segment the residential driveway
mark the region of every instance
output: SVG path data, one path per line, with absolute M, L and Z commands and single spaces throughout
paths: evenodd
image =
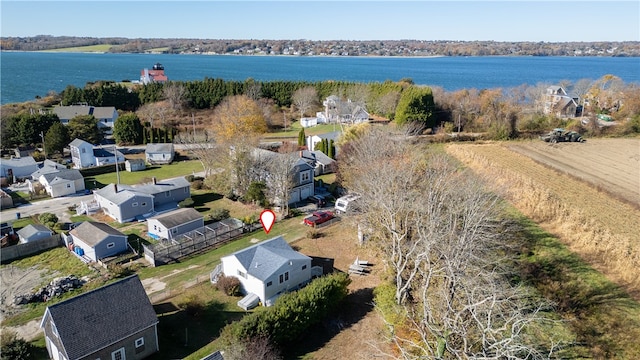
M 53 213 L 58 217 L 60 222 L 70 222 L 70 215 L 68 211 L 68 206 L 77 205 L 82 201 L 89 201 L 93 199 L 93 194 L 87 195 L 77 195 L 43 200 L 19 206 L 14 208 L 3 210 L 0 213 L 0 218 L 1 222 L 5 222 L 17 219 L 17 213 L 20 213 L 21 218 L 36 214 L 47 213 Z

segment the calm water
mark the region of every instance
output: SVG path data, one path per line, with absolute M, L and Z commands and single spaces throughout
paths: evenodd
M 563 80 L 597 79 L 607 74 L 617 75 L 626 83 L 640 83 L 640 58 L 584 57 L 441 57 L 437 58 L 325 57 L 249 56 L 228 56 L 131 54 L 37 53 L 29 52 L 1 52 L 0 57 L 0 104 L 26 101 L 45 95 L 50 91 L 60 92 L 68 85 L 83 87 L 88 82 L 103 80 L 138 80 L 142 68 L 151 68 L 156 62 L 163 63 L 168 79 L 179 81 L 202 80 L 207 77 L 243 81 L 249 78 L 262 81 L 285 80 L 302 80 L 309 81 L 338 80 L 358 82 L 382 82 L 386 80 L 397 81 L 403 78 L 411 78 L 417 84 L 440 86 L 447 90 L 456 90 L 466 88 L 509 88 L 524 84 L 553 83 Z

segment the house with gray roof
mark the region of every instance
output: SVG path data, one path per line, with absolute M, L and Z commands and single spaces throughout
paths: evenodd
M 48 159 L 45 159 L 39 169 L 32 173 L 31 175 L 31 179 L 34 180 L 38 180 L 41 175 L 48 173 L 59 172 L 57 171 L 67 169 L 66 165 L 60 164 Z
M 320 151 L 312 151 L 315 161 L 315 168 L 314 172 L 315 176 L 319 176 L 325 174 L 334 173 L 337 167 L 337 162 L 322 152 Z
M 99 129 L 103 130 L 107 134 L 112 134 L 115 121 L 118 117 L 118 113 L 115 107 L 99 107 L 84 105 L 72 105 L 70 106 L 58 106 L 54 107 L 53 111 L 58 117 L 63 125 L 68 125 L 70 120 L 78 116 L 92 115 L 96 118 Z
M 364 103 L 355 102 L 350 99 L 344 100 L 336 95 L 332 95 L 323 101 L 323 105 L 325 109 L 324 114 L 324 118 L 331 123 L 341 123 L 356 124 L 369 121 L 369 114 L 366 110 Z
M 60 197 L 77 193 L 85 190 L 84 178 L 78 169 L 64 169 L 42 174 L 38 179 L 38 181 L 52 198 Z M 33 183 L 30 181 L 29 186 L 31 191 L 33 191 Z
M 552 114 L 559 117 L 575 117 L 578 106 L 579 97 L 568 94 L 562 86 L 554 85 L 547 88 L 545 93 L 543 113 L 548 114 Z
M 104 146 L 95 146 L 83 140 L 75 138 L 69 145 L 72 161 L 75 169 L 81 169 L 91 167 L 107 165 L 124 162 L 125 158 L 123 154 L 116 149 L 114 145 Z
M 97 261 L 108 257 L 117 255 L 128 251 L 127 235 L 112 227 L 107 224 L 99 222 L 85 221 L 70 231 L 71 241 L 75 248 L 78 247 L 82 249 L 81 253 L 90 261 Z
M 174 239 L 181 235 L 196 230 L 204 229 L 204 217 L 196 210 L 192 208 L 182 208 L 164 213 L 152 217 L 147 220 L 148 230 L 147 235 L 155 239 Z
M 141 171 L 146 169 L 146 164 L 144 160 L 142 159 L 127 159 L 125 162 L 125 167 L 126 171 L 130 172 Z
M 306 285 L 311 279 L 311 258 L 292 249 L 282 236 L 278 236 L 251 246 L 227 256 L 221 258 L 221 271 L 226 276 L 233 276 L 240 280 L 245 298 L 239 301 L 238 305 L 246 310 L 257 305 L 259 301 L 265 306 L 271 306 L 279 296 L 286 292 L 298 289 Z
M 174 158 L 175 154 L 174 147 L 173 143 L 147 143 L 145 150 L 145 158 L 147 163 L 152 164 L 168 164 L 172 162 Z
M 314 185 L 313 176 L 314 168 L 304 156 L 312 156 L 309 152 L 303 151 L 288 153 L 281 153 L 259 148 L 252 149 L 252 155 L 256 165 L 254 169 L 253 181 L 262 181 L 266 183 L 268 187 L 278 187 L 277 180 L 272 180 L 279 177 L 283 174 L 272 174 L 273 170 L 268 164 L 278 161 L 289 165 L 290 169 L 288 176 L 291 176 L 291 184 L 288 196 L 288 204 L 293 204 L 314 195 Z M 270 200 L 275 204 L 281 204 L 283 196 L 274 195 Z M 277 194 L 278 190 L 273 193 Z
M 152 216 L 154 212 L 162 212 L 168 210 L 178 208 L 178 203 L 190 197 L 190 183 L 183 177 L 174 178 L 158 181 L 154 177 L 151 183 L 136 185 L 110 184 L 98 190 L 94 190 L 94 198 L 105 213 L 117 221 L 122 223 Z
M 51 359 L 61 360 L 92 359 L 110 359 L 133 360 L 144 359 L 159 351 L 158 334 L 158 318 L 141 282 L 137 274 L 125 278 L 47 307 L 39 326 L 43 330 L 47 350 Z
M 17 231 L 20 243 L 27 243 L 50 238 L 54 233 L 52 230 L 45 226 L 40 224 L 30 224 Z
M 38 166 L 34 158 L 30 156 L 25 157 L 21 157 L 19 158 L 13 157 L 9 159 L 4 158 L 0 159 L 0 176 L 13 180 L 14 178 L 19 179 L 25 179 L 30 177 L 32 173 L 38 170 Z
M 311 136 L 307 136 L 306 140 L 306 144 L 308 151 L 315 151 L 315 148 L 318 143 L 326 139 L 330 143 L 333 139 L 334 145 L 342 134 L 339 130 L 332 132 L 321 134 Z

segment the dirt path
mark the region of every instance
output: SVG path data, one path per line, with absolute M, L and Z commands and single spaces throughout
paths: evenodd
M 24 269 L 9 264 L 0 268 L 0 297 L 1 301 L 0 308 L 0 321 L 2 321 L 7 317 L 18 313 L 22 310 L 12 304 L 15 296 L 27 294 L 31 293 L 50 281 L 55 275 L 48 274 L 47 271 L 35 267 Z M 8 330 L 15 331 L 19 337 L 29 341 L 37 337 L 41 332 L 39 327 L 40 319 L 36 319 L 24 325 L 16 327 L 7 327 L 3 326 L 2 331 Z

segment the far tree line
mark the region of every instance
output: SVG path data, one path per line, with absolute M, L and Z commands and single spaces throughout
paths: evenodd
M 37 111 L 32 106 L 2 109 L 2 149 L 45 143 L 47 154 L 59 153 L 74 137 L 98 144 L 105 136 L 97 129 L 97 120 L 92 116 L 81 116 L 71 121 L 68 126 L 61 126 L 58 117 L 47 109 L 51 106 L 84 103 L 96 106 L 113 106 L 121 112 L 114 128 L 114 140 L 120 144 L 140 144 L 152 142 L 173 142 L 178 134 L 192 133 L 196 126 L 194 114 L 218 107 L 227 97 L 244 96 L 264 114 L 268 131 L 286 128 L 288 122 L 323 110 L 322 101 L 332 94 L 363 105 L 371 115 L 388 119 L 400 125 L 410 124 L 407 129 L 414 134 L 431 131 L 486 133 L 489 138 L 504 140 L 557 127 L 566 127 L 593 135 L 606 130 L 586 126 L 577 118 L 559 118 L 542 112 L 545 90 L 550 84 L 525 85 L 508 89 L 468 89 L 448 92 L 441 88 L 415 85 L 411 79 L 370 83 L 285 81 L 262 82 L 249 79 L 242 81 L 229 81 L 207 78 L 202 81 L 172 82 L 141 85 L 101 81 L 89 83 L 83 88 L 69 86 L 59 94 L 51 94 L 41 101 L 45 106 Z M 626 84 L 614 75 L 607 75 L 597 80 L 584 79 L 573 83 L 564 80 L 559 84 L 579 98 L 583 107 L 580 115 L 608 114 L 623 124 L 614 131 L 623 134 L 640 132 L 640 88 L 635 84 Z M 216 119 L 197 119 L 198 129 L 207 129 Z M 207 136 L 215 134 L 205 132 L 203 140 L 208 140 Z

